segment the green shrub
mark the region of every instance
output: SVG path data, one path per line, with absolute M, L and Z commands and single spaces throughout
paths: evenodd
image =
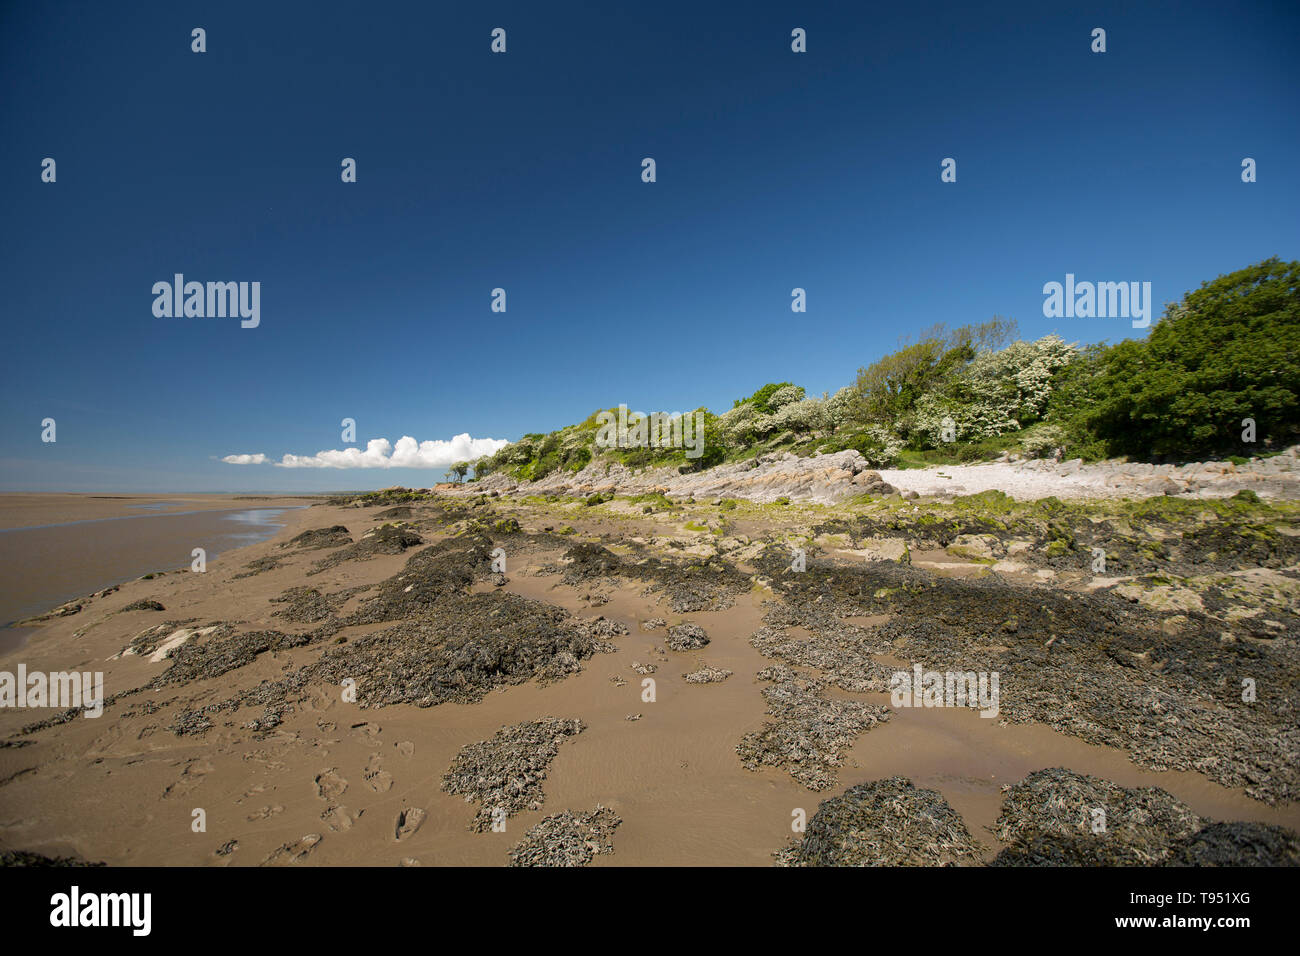
M 1205 283 L 1168 309 L 1144 342 L 1125 340 L 1105 355 L 1105 370 L 1097 390 L 1098 405 L 1090 420 L 1095 431 L 1121 453 L 1186 459 L 1242 450 L 1243 419 L 1254 419 L 1260 438 L 1282 446 L 1300 437 L 1300 262 L 1283 263 L 1276 257 Z

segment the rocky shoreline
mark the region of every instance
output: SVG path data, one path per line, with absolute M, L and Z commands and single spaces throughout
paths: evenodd
M 1000 492 L 908 498 L 863 468 L 865 491 L 835 505 L 663 495 L 501 493 L 486 483 L 437 495 L 403 489 L 316 504 L 273 541 L 231 555 L 204 575 L 176 571 L 96 593 L 43 625 L 30 646 L 31 666 L 102 666 L 110 691 L 102 721 L 0 711 L 0 841 L 26 859 L 289 865 L 341 862 L 564 866 L 688 862 L 806 865 L 1176 865 L 1296 863 L 1300 784 L 1300 507 L 1252 493 L 1021 501 Z M 916 664 L 933 671 L 1001 674 L 997 717 L 902 707 L 890 697 L 891 675 Z M 205 806 L 214 832 L 160 845 L 114 807 L 137 803 L 163 819 Z M 692 847 L 720 845 L 692 822 L 729 830 L 723 858 L 698 859 Z M 60 784 L 69 774 L 96 778 L 99 796 Z M 1108 838 L 1090 830 L 1094 809 L 1108 814 Z M 808 814 L 807 833 L 790 835 L 791 811 Z
M 1175 465 L 1117 461 L 1086 464 L 1079 460 L 1028 459 L 919 469 L 872 469 L 859 452 L 851 450 L 802 458 L 791 453 L 773 454 L 683 475 L 671 468 L 629 469 L 619 463 L 595 462 L 576 472 L 555 472 L 537 481 L 519 482 L 500 472 L 464 486 L 440 485 L 439 492 L 452 496 L 486 494 L 576 496 L 662 494 L 675 498 L 734 497 L 766 504 L 784 497 L 794 501 L 835 504 L 863 494 L 899 493 L 943 496 L 999 490 L 1015 498 L 1112 498 L 1181 495 L 1196 497 L 1228 497 L 1245 489 L 1266 498 L 1300 499 L 1300 446 L 1291 446 L 1273 457 L 1252 459 L 1242 465 L 1213 461 Z

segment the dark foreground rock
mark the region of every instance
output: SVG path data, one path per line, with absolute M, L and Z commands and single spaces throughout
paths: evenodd
M 306 550 L 313 550 L 343 546 L 352 544 L 352 537 L 347 527 L 340 525 L 336 525 L 326 528 L 311 529 L 303 532 L 281 545 L 282 548 L 298 548 Z
M 1284 827 L 1268 824 L 1245 822 L 1226 822 L 1211 824 L 1191 836 L 1175 843 L 1165 864 L 1172 866 L 1217 867 L 1222 866 L 1300 866 L 1300 835 Z
M 123 612 L 130 611 L 144 610 L 155 611 L 164 611 L 165 607 L 160 602 L 150 599 L 140 599 L 125 606 L 121 609 Z
M 969 831 L 958 813 L 935 791 L 917 788 L 905 777 L 894 777 L 850 787 L 843 795 L 823 801 L 807 825 L 806 834 L 775 854 L 779 866 L 930 866 L 977 862 L 982 848 Z
M 50 857 L 27 851 L 18 851 L 0 850 L 0 867 L 103 867 L 107 865 L 102 862 L 90 862 L 77 857 Z
M 1097 777 L 1059 768 L 1036 771 L 1008 789 L 993 830 L 1001 841 L 1024 846 L 1030 858 L 1039 853 L 1068 856 L 1075 849 L 1083 855 L 1079 865 L 1154 865 L 1163 862 L 1170 854 L 1172 844 L 1197 832 L 1205 822 L 1190 808 L 1159 787 L 1126 788 Z M 1050 839 L 1034 842 L 1040 834 Z M 1053 837 L 1072 838 L 1057 841 Z
M 415 532 L 401 523 L 382 525 L 367 532 L 355 543 L 335 551 L 315 564 L 309 574 L 316 574 L 348 561 L 365 560 L 381 555 L 399 554 L 407 549 L 423 543 L 423 539 Z
M 1300 836 L 1285 827 L 1249 822 L 1208 822 L 1161 788 L 1125 788 L 1103 779 L 1058 768 L 1037 771 L 1009 789 L 994 829 L 1000 839 L 1011 841 L 990 866 L 1300 866 Z

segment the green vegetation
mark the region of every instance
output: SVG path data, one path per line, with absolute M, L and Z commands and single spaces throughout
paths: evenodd
M 1259 438 L 1283 447 L 1300 436 L 1300 262 L 1283 263 L 1275 258 L 1206 283 L 1169 309 L 1145 342 L 1125 341 L 1104 355 L 1095 393 L 1098 405 L 1088 422 L 1115 450 L 1126 454 L 1195 457 L 1243 450 L 1243 419 L 1254 419 Z
M 1000 318 L 950 329 L 941 324 L 859 371 L 853 384 L 818 399 L 791 382 L 767 383 L 720 415 L 698 408 L 704 423 L 704 454 L 690 459 L 682 447 L 598 448 L 601 410 L 581 422 L 547 434 L 531 434 L 472 464 L 477 478 L 502 470 L 521 480 L 539 479 L 558 470 L 577 471 L 594 462 L 631 468 L 676 467 L 682 474 L 780 451 L 803 456 L 855 449 L 874 467 L 920 467 L 992 460 L 1006 454 L 1093 460 L 1123 455 L 1142 460 L 1184 460 L 1221 456 L 1241 465 L 1251 456 L 1271 454 L 1300 439 L 1300 263 L 1273 258 L 1206 283 L 1167 308 L 1146 339 L 1078 347 L 1052 334 L 1032 342 L 1017 339 L 1015 322 Z M 1248 418 L 1255 423 L 1255 442 L 1243 440 Z

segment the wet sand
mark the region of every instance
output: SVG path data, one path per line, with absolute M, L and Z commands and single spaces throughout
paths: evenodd
M 69 495 L 33 496 L 0 496 L 0 641 L 0 651 L 18 648 L 29 636 L 28 629 L 8 626 L 16 621 L 48 611 L 55 606 L 151 572 L 171 571 L 191 565 L 193 548 L 203 548 L 209 561 L 225 551 L 267 538 L 281 525 L 280 517 L 288 508 L 303 508 L 310 499 L 230 496 L 186 497 L 121 497 L 80 501 Z
M 229 510 L 234 509 L 306 504 L 318 500 L 318 496 L 233 494 L 91 495 L 65 493 L 0 493 L 0 529 L 27 528 L 80 521 L 133 517 L 149 514 L 173 514 L 186 511 Z
M 221 702 L 233 689 L 276 679 L 319 655 L 320 645 L 267 653 L 223 678 L 134 695 L 108 707 L 100 719 L 81 718 L 20 738 L 31 745 L 0 748 L 0 846 L 136 865 L 254 865 L 288 860 L 275 852 L 315 834 L 322 838 L 301 861 L 307 865 L 354 864 L 501 865 L 528 828 L 550 813 L 606 805 L 621 817 L 612 855 L 595 857 L 591 865 L 772 865 L 772 854 L 791 837 L 792 812 L 801 807 L 811 817 L 820 802 L 855 784 L 899 774 L 943 794 L 992 856 L 1002 845 L 986 830 L 998 813 L 1002 788 L 1041 768 L 1062 766 L 1127 785 L 1161 786 L 1206 817 L 1300 825 L 1300 806 L 1269 806 L 1197 774 L 1143 771 L 1120 750 L 1092 745 L 1039 725 L 1003 725 L 966 710 L 902 709 L 860 737 L 846 757 L 835 787 L 815 794 L 778 769 L 745 770 L 735 750 L 741 736 L 763 725 L 765 704 L 754 674 L 773 663 L 749 645 L 771 593 L 755 590 L 724 611 L 675 614 L 639 586 L 600 587 L 610 600 L 594 608 L 586 597 L 594 585 L 567 586 L 534 572 L 562 555 L 560 550 L 528 556 L 510 569 L 507 590 L 585 615 L 600 614 L 628 625 L 630 634 L 611 639 L 618 651 L 584 660 L 582 672 L 547 686 L 530 683 L 494 690 L 478 703 L 366 708 L 344 701 L 339 688 L 319 686 L 271 732 L 260 735 L 242 727 L 259 709 L 214 714 L 214 727 L 200 737 L 178 737 L 165 729 L 177 709 Z M 130 583 L 77 614 L 43 626 L 22 653 L 0 656 L 0 669 L 104 670 L 107 694 L 143 684 L 168 666 L 138 655 L 112 660 L 142 629 L 163 620 L 236 621 L 242 629 L 289 629 L 269 599 L 303 583 L 327 593 L 400 574 L 412 552 L 351 561 L 306 579 L 302 572 L 327 552 L 286 552 L 277 546 L 302 530 L 344 524 L 356 539 L 382 522 L 377 510 L 319 506 L 282 514 L 285 525 L 273 540 L 223 554 L 204 575 L 182 573 Z M 561 743 L 544 782 L 544 808 L 509 817 L 505 833 L 469 831 L 477 806 L 440 790 L 441 779 L 462 746 L 487 739 L 504 726 L 547 716 L 582 719 L 588 728 Z M 712 641 L 699 651 L 655 653 L 666 632 L 640 627 L 649 618 L 698 623 Z M 0 739 L 18 739 L 21 727 L 55 712 L 0 710 Z M 735 672 L 723 683 L 691 685 L 681 679 L 701 662 Z M 399 841 L 394 834 L 399 813 L 410 807 L 428 811 L 419 831 Z M 656 702 L 645 702 L 632 661 L 655 663 Z M 270 555 L 284 557 L 284 566 L 237 581 L 234 577 L 249 561 Z M 578 526 L 579 535 L 618 529 L 617 521 L 594 517 Z M 118 611 L 143 596 L 163 602 L 167 612 Z M 323 792 L 316 778 L 331 771 L 346 784 Z M 193 810 L 206 811 L 206 832 L 192 832 Z M 345 628 L 349 639 L 389 625 Z M 887 705 L 888 695 L 855 695 Z M 351 598 L 342 610 L 353 610 L 364 595 Z

